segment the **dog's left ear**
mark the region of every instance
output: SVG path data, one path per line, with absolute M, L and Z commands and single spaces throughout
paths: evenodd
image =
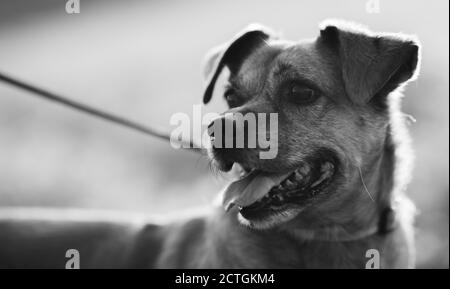
M 244 60 L 255 49 L 261 45 L 262 45 L 270 38 L 274 38 L 275 34 L 270 29 L 259 24 L 251 24 L 238 34 L 230 41 L 217 47 L 212 49 L 207 55 L 205 63 L 204 75 L 206 79 L 206 88 L 204 94 L 203 101 L 205 104 L 209 102 L 212 96 L 215 84 L 223 68 L 226 66 L 230 69 L 231 73 L 236 73 Z
M 319 39 L 326 45 L 332 48 L 338 55 L 342 69 L 342 75 L 347 93 L 353 102 L 361 104 L 372 102 L 381 104 L 385 102 L 385 96 L 407 81 L 415 78 L 418 72 L 419 52 L 419 45 L 416 39 L 399 34 L 374 34 L 364 29 L 351 24 L 341 23 L 335 24 L 324 24 Z

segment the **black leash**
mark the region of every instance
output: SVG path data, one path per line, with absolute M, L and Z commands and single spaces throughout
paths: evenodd
M 153 127 L 148 127 L 135 122 L 101 110 L 81 103 L 51 92 L 8 76 L 0 72 L 0 80 L 6 83 L 32 93 L 32 94 L 57 103 L 61 105 L 69 107 L 73 109 L 102 119 L 128 128 L 163 140 L 170 141 L 170 137 L 169 133 L 161 129 Z M 201 152 L 203 150 L 191 142 L 187 143 L 183 141 L 178 141 L 181 145 L 181 147 L 197 152 Z

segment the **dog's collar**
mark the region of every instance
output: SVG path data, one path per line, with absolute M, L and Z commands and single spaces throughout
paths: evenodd
M 350 232 L 341 227 L 329 227 L 317 230 L 298 229 L 294 231 L 294 234 L 306 240 L 336 242 L 341 242 L 354 241 L 377 235 L 382 236 L 386 235 L 394 231 L 397 226 L 397 212 L 390 206 L 389 206 L 381 210 L 378 222 L 372 226 L 362 230 L 354 232 Z
M 395 230 L 397 226 L 397 214 L 395 210 L 390 206 L 389 206 L 385 208 L 381 211 L 381 212 L 378 224 L 378 234 L 383 235 L 383 234 L 387 234 Z

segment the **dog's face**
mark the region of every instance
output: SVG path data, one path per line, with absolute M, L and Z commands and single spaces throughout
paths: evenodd
M 310 228 L 332 224 L 346 218 L 353 218 L 353 212 L 370 214 L 373 206 L 369 197 L 362 189 L 362 173 L 376 177 L 376 168 L 386 146 L 390 118 L 389 93 L 414 76 L 418 60 L 418 46 L 411 40 L 391 35 L 373 35 L 366 31 L 339 28 L 335 25 L 328 25 L 322 29 L 319 37 L 315 40 L 295 42 L 277 40 L 266 28 L 252 26 L 212 54 L 207 66 L 208 85 L 204 98 L 205 104 L 210 100 L 216 80 L 225 66 L 231 71 L 223 92 L 231 113 L 253 114 L 266 113 L 278 113 L 276 157 L 268 159 L 260 159 L 260 148 L 212 148 L 210 154 L 219 168 L 227 172 L 236 163 L 245 171 L 243 179 L 237 182 L 225 198 L 239 206 L 239 217 L 242 223 L 258 228 L 269 228 L 277 225 Z M 370 197 L 376 199 L 379 192 L 375 189 Z M 260 186 L 258 182 L 268 182 L 269 187 Z M 265 190 L 262 194 L 251 190 Z M 364 184 L 374 189 L 374 184 Z

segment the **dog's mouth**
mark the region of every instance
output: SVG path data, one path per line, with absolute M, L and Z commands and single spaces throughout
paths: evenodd
M 247 172 L 238 180 L 232 183 L 225 189 L 223 203 L 225 210 L 229 211 L 232 207 L 237 206 L 239 210 L 239 214 L 252 225 L 254 222 L 263 221 L 270 218 L 273 222 L 276 218 L 286 221 L 296 216 L 304 206 L 320 195 L 332 182 L 335 176 L 337 163 L 333 160 L 327 159 L 322 159 L 312 163 L 306 162 L 297 168 L 286 173 L 278 174 L 270 173 L 258 170 L 252 170 Z

